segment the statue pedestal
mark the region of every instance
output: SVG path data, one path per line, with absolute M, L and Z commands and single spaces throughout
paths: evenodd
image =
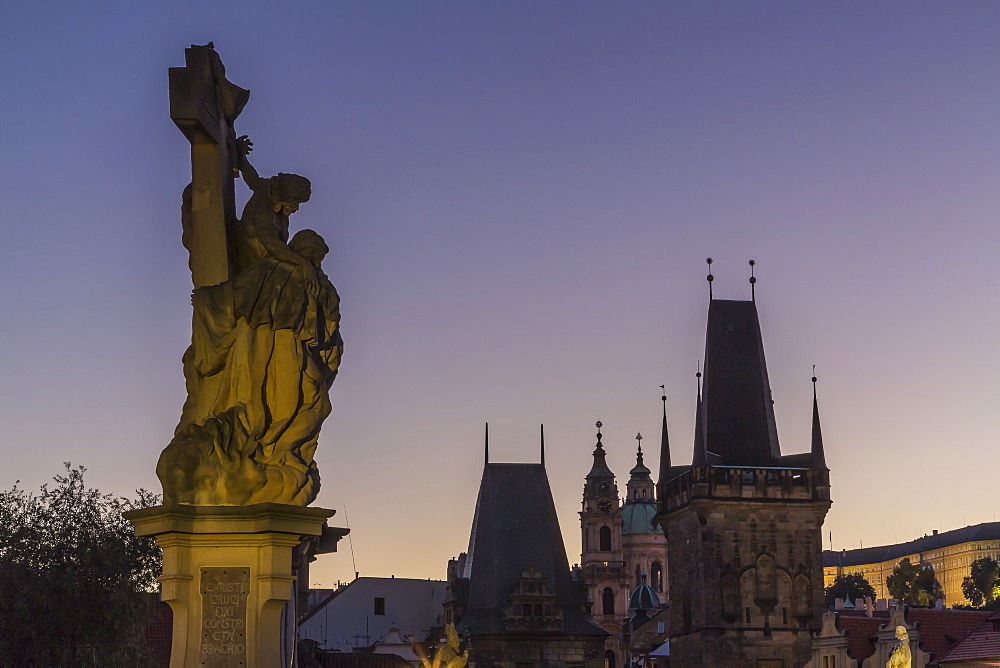
M 201 667 L 273 668 L 284 664 L 282 610 L 295 593 L 296 576 L 293 570 L 293 554 L 305 536 L 321 536 L 327 519 L 335 513 L 331 510 L 271 503 L 243 506 L 208 506 L 168 505 L 133 511 L 124 514 L 139 536 L 154 536 L 163 551 L 162 600 L 169 604 L 174 615 L 170 668 Z

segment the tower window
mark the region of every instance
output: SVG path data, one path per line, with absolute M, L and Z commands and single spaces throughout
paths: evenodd
M 659 562 L 654 562 L 651 567 L 651 585 L 656 592 L 661 593 L 663 592 L 663 577 L 662 568 Z
M 615 609 L 614 591 L 609 587 L 605 587 L 602 593 L 602 611 L 604 615 L 615 615 Z
M 599 534 L 599 546 L 600 551 L 612 551 L 611 530 L 608 526 L 601 526 Z
M 374 608 L 373 615 L 385 615 L 385 597 L 374 597 Z

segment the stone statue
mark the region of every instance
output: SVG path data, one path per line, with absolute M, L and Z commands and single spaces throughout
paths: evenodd
M 449 641 L 444 645 L 436 650 L 435 654 L 433 659 L 428 659 L 423 652 L 419 653 L 424 668 L 464 668 L 468 662 L 469 654 L 468 649 L 460 654 L 460 640 L 454 624 L 449 623 L 446 627 L 446 633 Z
M 912 664 L 911 652 L 908 635 L 906 628 L 902 626 L 896 626 L 895 635 L 899 642 L 893 651 L 885 668 L 911 668 Z
M 207 157 L 197 152 L 203 133 L 192 140 L 193 182 L 185 191 L 182 213 L 185 245 L 191 253 L 194 280 L 192 342 L 182 358 L 188 396 L 172 440 L 161 454 L 156 468 L 166 502 L 196 505 L 242 505 L 270 502 L 304 506 L 315 500 L 320 484 L 318 469 L 313 459 L 321 426 L 331 409 L 328 393 L 337 373 L 343 347 L 339 329 L 339 296 L 320 266 L 329 249 L 319 233 L 304 229 L 289 239 L 289 216 L 310 198 L 310 182 L 303 177 L 286 173 L 262 179 L 247 159 L 253 144 L 244 136 L 235 139 L 224 78 L 218 79 L 221 63 L 210 45 L 191 49 L 208 50 L 208 61 L 219 65 L 203 69 L 206 83 L 187 86 L 178 94 L 215 89 L 213 100 L 220 110 L 218 127 L 217 151 Z M 233 170 L 239 172 L 253 193 L 238 220 L 226 218 Z M 222 168 L 223 180 L 218 188 L 198 182 L 200 158 Z M 198 280 L 196 258 L 211 270 L 202 274 L 225 280 Z M 220 198 L 219 215 L 213 218 L 206 213 L 212 197 Z M 225 230 L 206 235 L 204 229 L 224 223 Z M 174 84 L 171 80 L 172 114 L 174 107 Z M 219 173 L 201 165 L 201 172 Z

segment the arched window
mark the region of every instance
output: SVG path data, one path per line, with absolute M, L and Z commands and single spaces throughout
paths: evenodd
M 615 599 L 613 590 L 609 587 L 605 587 L 602 593 L 602 610 L 604 615 L 614 615 Z
M 607 526 L 601 526 L 599 534 L 599 551 L 612 551 L 611 529 Z
M 605 653 L 605 668 L 616 668 L 616 658 L 614 652 L 611 650 L 607 650 Z
M 661 593 L 663 592 L 663 577 L 662 568 L 659 562 L 654 562 L 651 567 L 651 582 L 650 584 L 655 591 Z
M 642 583 L 640 566 L 636 564 L 635 571 L 635 582 L 634 587 L 638 587 Z

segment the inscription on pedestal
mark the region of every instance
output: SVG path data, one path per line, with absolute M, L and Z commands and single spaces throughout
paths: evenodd
M 247 630 L 247 599 L 250 587 L 250 569 L 246 567 L 202 567 L 201 572 L 202 620 L 199 665 L 208 668 L 238 668 L 247 666 L 246 634 Z

